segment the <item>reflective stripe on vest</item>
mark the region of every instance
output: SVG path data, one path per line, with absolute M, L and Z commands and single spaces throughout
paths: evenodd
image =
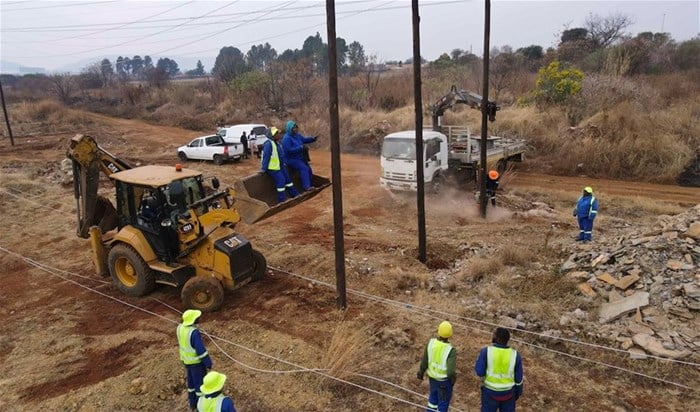
M 191 336 L 195 328 L 192 326 L 183 326 L 181 323 L 177 328 L 177 334 L 179 346 L 180 360 L 186 365 L 192 365 L 201 363 L 201 359 L 208 355 L 206 351 L 201 355 L 197 355 L 196 351 L 191 344 Z
M 200 412 L 221 412 L 222 408 L 223 401 L 225 397 L 223 394 L 219 394 L 219 395 L 213 398 L 208 398 L 204 396 L 200 397 L 197 404 L 197 410 Z
M 272 147 L 271 152 L 271 153 L 268 165 L 268 170 L 271 170 L 276 171 L 280 170 L 280 162 L 278 152 L 277 145 L 274 141 L 270 141 L 271 147 Z
M 591 214 L 597 214 L 597 210 L 593 210 L 593 206 L 595 201 L 596 200 L 594 196 L 591 196 L 591 199 L 589 209 L 589 218 Z
M 427 348 L 428 358 L 428 367 L 427 372 L 428 376 L 436 380 L 445 380 L 447 377 L 447 359 L 452 348 L 452 345 L 447 342 L 440 341 L 436 338 L 432 338 L 429 343 Z
M 506 391 L 511 389 L 515 385 L 514 374 L 517 352 L 510 348 L 501 348 L 490 346 L 487 349 L 487 366 L 486 375 L 484 381 L 484 386 L 489 389 L 496 391 Z

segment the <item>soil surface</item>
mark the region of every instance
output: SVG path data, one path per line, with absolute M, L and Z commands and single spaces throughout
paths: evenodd
M 595 315 L 595 307 L 555 271 L 571 250 L 576 228 L 569 211 L 583 186 L 593 186 L 601 202 L 601 216 L 596 222 L 595 236 L 615 237 L 621 229 L 607 223 L 624 221 L 627 226 L 644 225 L 660 213 L 678 213 L 700 202 L 700 191 L 696 188 L 543 175 L 516 170 L 505 177 L 498 208 L 489 208 L 487 220 L 479 219 L 474 194 L 451 192 L 426 199 L 427 264 L 417 261 L 416 205 L 412 196 L 390 194 L 379 187 L 379 159 L 371 156 L 347 155 L 341 156 L 344 260 L 337 264 L 331 188 L 311 200 L 254 225 L 239 224 L 237 228 L 266 256 L 270 269 L 264 279 L 227 292 L 222 310 L 202 316 L 201 328 L 212 335 L 205 341 L 216 369 L 229 375 L 226 389 L 240 411 L 304 411 L 421 410 L 428 388 L 415 377 L 423 347 L 441 319 L 449 318 L 456 328 L 452 342 L 458 351 L 458 379 L 451 410 L 472 411 L 479 409 L 479 382 L 472 370 L 478 349 L 489 343 L 492 327 L 473 320 L 498 323 L 499 315 L 522 316 L 547 328 L 556 327 L 560 312 L 582 308 Z M 177 289 L 162 286 L 145 298 L 126 298 L 106 279 L 94 274 L 88 241 L 76 236 L 74 192 L 61 165 L 72 134 L 57 134 L 0 143 L 0 205 L 5 221 L 0 240 L 0 310 L 5 331 L 0 337 L 0 410 L 92 411 L 187 411 L 184 371 L 179 362 L 175 330 L 182 308 Z M 546 348 L 513 343 L 525 358 L 525 394 L 517 403 L 522 410 L 648 410 L 663 411 L 699 409 L 697 393 L 599 364 L 604 363 L 697 387 L 699 368 L 660 361 L 632 361 L 624 354 L 516 333 L 515 337 Z M 176 148 L 199 134 L 194 132 L 90 114 L 98 126 L 86 131 L 111 153 L 135 165 L 177 163 Z M 205 162 L 188 162 L 187 166 L 219 178 L 224 187 L 260 168 L 257 158 L 218 166 Z M 514 248 L 526 252 L 526 261 L 480 272 L 474 269 Z M 334 288 L 336 268 L 344 264 L 347 280 L 347 310 L 338 310 Z M 320 148 L 311 152 L 314 173 L 331 177 L 330 153 Z M 545 202 L 555 210 L 549 218 L 522 215 L 535 202 Z M 595 331 L 582 331 L 574 338 L 613 347 L 609 342 L 596 342 Z M 570 358 L 547 349 L 553 349 L 599 363 Z M 111 194 L 111 185 L 104 181 L 100 192 Z M 476 316 L 485 308 L 494 311 L 493 316 Z

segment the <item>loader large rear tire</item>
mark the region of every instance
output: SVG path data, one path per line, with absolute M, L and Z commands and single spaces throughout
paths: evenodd
M 113 246 L 109 252 L 108 259 L 108 266 L 110 274 L 115 285 L 119 290 L 127 295 L 136 297 L 145 295 L 153 291 L 156 285 L 154 272 L 143 259 L 131 246 L 121 243 Z
M 202 276 L 196 276 L 189 279 L 182 288 L 181 297 L 184 306 L 191 309 L 197 309 L 203 312 L 211 312 L 220 308 L 223 302 L 224 294 L 224 290 L 220 281 L 216 277 Z
M 252 250 L 253 260 L 253 273 L 251 277 L 252 281 L 257 281 L 261 280 L 264 276 L 267 268 L 266 264 L 266 260 L 263 254 L 255 250 Z

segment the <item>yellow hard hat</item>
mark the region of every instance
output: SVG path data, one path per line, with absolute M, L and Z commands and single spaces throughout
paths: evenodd
M 200 310 L 190 309 L 185 311 L 182 315 L 183 323 L 184 326 L 189 326 L 195 323 L 196 320 L 200 317 L 202 313 Z
M 270 132 L 271 136 L 273 136 L 273 137 L 279 133 L 279 129 L 275 127 L 271 127 Z
M 489 178 L 491 178 L 493 180 L 498 179 L 499 175 L 499 173 L 495 170 L 490 170 L 488 173 Z
M 207 395 L 215 393 L 220 392 L 223 388 L 227 378 L 224 374 L 214 371 L 210 371 L 203 379 L 203 383 L 200 388 L 201 393 Z
M 588 186 L 583 189 L 584 192 L 592 194 L 593 192 L 593 191 L 592 187 Z
M 443 338 L 447 338 L 446 339 L 451 337 L 453 333 L 453 329 L 451 324 L 447 321 L 444 321 L 439 324 L 437 332 L 439 337 Z

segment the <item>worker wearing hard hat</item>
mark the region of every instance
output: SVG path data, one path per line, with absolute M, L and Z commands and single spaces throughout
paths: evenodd
M 489 170 L 487 177 L 485 191 L 486 189 L 486 196 L 490 199 L 492 206 L 496 207 L 496 191 L 499 185 L 499 180 L 500 174 L 495 170 Z
M 199 331 L 195 325 L 202 313 L 200 310 L 186 310 L 182 316 L 182 323 L 178 325 L 176 332 L 178 340 L 180 359 L 185 367 L 186 373 L 188 396 L 189 405 L 192 410 L 196 410 L 197 405 L 198 389 L 202 385 L 203 379 L 208 370 L 212 368 L 212 362 L 204 345 Z
M 578 218 L 579 234 L 576 240 L 579 241 L 588 242 L 592 240 L 593 221 L 597 217 L 598 209 L 598 202 L 593 194 L 593 190 L 589 185 L 583 189 L 583 193 L 578 199 L 576 207 L 573 212 L 573 216 Z
M 290 197 L 295 197 L 299 195 L 298 191 L 295 187 L 288 173 L 286 157 L 285 153 L 280 143 L 281 137 L 281 132 L 275 127 L 271 127 L 268 132 L 268 139 L 264 144 L 262 150 L 261 173 L 268 173 L 272 178 L 276 188 L 278 201 L 281 203 L 287 199 L 286 193 L 289 192 Z
M 201 395 L 197 403 L 197 411 L 202 412 L 236 412 L 234 404 L 231 398 L 222 394 L 222 392 L 227 378 L 224 374 L 214 371 L 210 371 L 204 378 L 200 390 Z
M 294 120 L 289 120 L 286 124 L 286 132 L 282 138 L 282 145 L 288 158 L 288 163 L 289 167 L 299 172 L 303 192 L 312 189 L 312 179 L 313 173 L 309 164 L 308 153 L 308 149 L 305 145 L 316 141 L 319 136 L 307 137 L 300 134 L 298 125 Z
M 422 380 L 426 371 L 429 377 L 430 390 L 428 400 L 428 410 L 444 412 L 448 410 L 452 395 L 453 387 L 456 380 L 456 351 L 448 340 L 453 335 L 453 329 L 451 323 L 444 321 L 439 324 L 437 331 L 437 337 L 431 338 L 424 351 L 417 376 L 418 379 Z
M 510 333 L 507 328 L 497 327 L 492 336 L 492 345 L 482 348 L 477 358 L 475 365 L 476 375 L 482 378 L 481 397 L 481 412 L 495 412 L 499 410 L 503 412 L 510 412 L 515 411 L 516 401 L 523 393 L 523 371 L 521 355 L 513 349 L 508 347 L 508 342 L 510 338 Z

